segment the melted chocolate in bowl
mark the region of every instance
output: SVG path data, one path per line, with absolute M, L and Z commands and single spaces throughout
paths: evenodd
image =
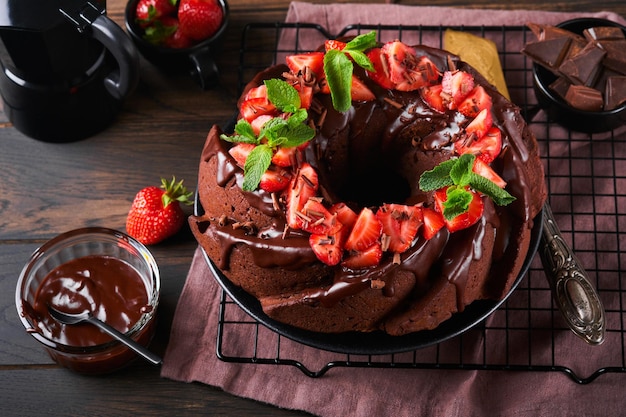
M 16 306 L 22 322 L 29 333 L 45 346 L 51 357 L 60 364 L 78 372 L 91 374 L 111 372 L 125 366 L 137 356 L 134 352 L 90 324 L 64 325 L 53 319 L 48 312 L 48 304 L 70 314 L 88 311 L 145 346 L 151 341 L 155 328 L 155 315 L 159 297 L 160 279 L 156 262 L 145 247 L 123 233 L 104 228 L 88 228 L 72 231 L 58 236 L 45 244 L 34 253 L 22 272 L 16 290 Z

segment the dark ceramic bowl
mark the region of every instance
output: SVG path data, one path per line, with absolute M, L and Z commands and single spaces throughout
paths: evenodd
M 612 110 L 606 111 L 584 111 L 572 107 L 563 100 L 560 96 L 550 89 L 549 85 L 555 81 L 557 77 L 549 70 L 533 62 L 532 70 L 534 90 L 539 104 L 547 113 L 551 120 L 571 130 L 588 133 L 598 133 L 612 130 L 626 123 L 626 103 Z M 606 26 L 619 27 L 626 35 L 626 27 L 610 20 L 591 18 L 578 18 L 561 23 L 556 26 L 581 35 L 586 28 Z
M 142 55 L 150 62 L 166 73 L 171 74 L 189 73 L 202 89 L 210 89 L 217 84 L 219 77 L 219 71 L 214 59 L 221 49 L 221 39 L 228 25 L 229 9 L 227 0 L 217 0 L 222 7 L 223 13 L 222 25 L 213 36 L 191 47 L 176 49 L 152 44 L 143 38 L 143 29 L 136 23 L 135 12 L 139 0 L 130 0 L 127 4 L 125 12 L 125 23 L 127 31 Z

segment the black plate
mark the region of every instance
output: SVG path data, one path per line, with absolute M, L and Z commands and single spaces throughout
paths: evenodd
M 308 331 L 278 322 L 269 317 L 264 313 L 258 300 L 233 283 L 224 275 L 203 250 L 203 254 L 215 278 L 230 298 L 252 317 L 265 326 L 283 336 L 308 346 L 337 353 L 360 355 L 378 355 L 405 352 L 419 349 L 439 343 L 463 333 L 481 322 L 491 314 L 508 298 L 524 277 L 537 250 L 542 230 L 543 210 L 534 219 L 529 250 L 521 270 L 508 294 L 501 301 L 483 300 L 476 301 L 466 307 L 464 311 L 456 314 L 433 330 L 416 332 L 401 336 L 392 336 L 380 331 L 367 333 L 357 332 L 351 332 L 336 334 L 331 334 Z M 194 211 L 198 216 L 204 212 L 196 193 Z

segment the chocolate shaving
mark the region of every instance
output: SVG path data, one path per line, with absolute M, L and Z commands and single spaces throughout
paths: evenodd
M 395 252 L 393 256 L 393 264 L 399 265 L 400 263 L 401 265 L 401 258 L 400 253 Z
M 400 103 L 396 101 L 391 99 L 392 98 L 385 97 L 383 100 L 392 106 L 398 109 L 404 108 L 402 107 L 404 106 Z
M 374 279 L 370 280 L 370 287 L 373 289 L 383 289 L 385 286 L 385 281 L 378 279 Z
M 243 222 L 234 222 L 232 226 L 234 230 L 242 229 L 244 230 L 246 234 L 254 234 L 256 230 L 256 228 L 255 224 L 251 221 L 247 221 Z
M 281 208 L 279 203 L 279 199 L 278 195 L 274 192 L 272 194 L 271 192 L 272 204 L 275 211 L 280 211 Z
M 381 250 L 384 252 L 388 250 L 390 244 L 391 238 L 390 236 L 386 234 L 382 234 L 381 239 Z

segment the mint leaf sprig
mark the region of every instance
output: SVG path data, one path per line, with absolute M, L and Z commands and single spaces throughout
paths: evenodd
M 333 106 L 338 112 L 345 112 L 351 107 L 351 86 L 353 70 L 354 69 L 352 60 L 360 66 L 369 71 L 375 71 L 372 63 L 364 52 L 376 46 L 377 44 L 375 30 L 371 32 L 357 36 L 347 43 L 344 49 L 340 50 L 333 49 L 326 52 L 324 56 L 324 70 L 331 95 Z
M 258 187 L 262 176 L 269 167 L 274 153 L 279 146 L 287 148 L 300 146 L 315 137 L 315 130 L 306 124 L 308 116 L 306 109 L 300 108 L 301 104 L 300 97 L 297 90 L 287 82 L 279 79 L 264 80 L 266 86 L 268 99 L 285 117 L 274 117 L 264 124 L 258 135 L 255 134 L 251 124 L 245 119 L 239 119 L 235 126 L 233 135 L 221 135 L 220 139 L 233 143 L 247 143 L 256 145 L 246 159 L 244 167 L 244 180 L 242 186 L 243 191 L 255 191 Z
M 448 186 L 447 199 L 444 205 L 444 216 L 448 221 L 468 210 L 472 198 L 471 193 L 466 189 L 469 187 L 489 197 L 499 206 L 504 206 L 513 202 L 516 198 L 487 178 L 477 174 L 473 170 L 475 155 L 471 154 L 464 154 L 459 157 L 442 162 L 431 170 L 425 172 L 420 176 L 419 185 L 420 189 L 425 192 L 437 190 Z

